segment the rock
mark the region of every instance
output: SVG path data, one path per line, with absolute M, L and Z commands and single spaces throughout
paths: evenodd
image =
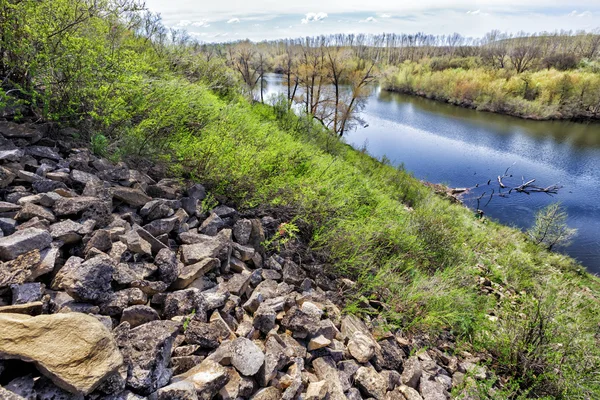
M 39 158 L 43 158 L 58 161 L 60 161 L 62 158 L 56 151 L 49 147 L 43 146 L 27 146 L 25 149 L 25 153 L 34 157 Z
M 158 199 L 147 202 L 140 210 L 140 215 L 150 221 L 162 218 L 168 217 L 174 214 L 173 206 L 171 201 L 166 200 L 162 199 Z
M 48 247 L 52 241 L 52 237 L 47 231 L 35 228 L 29 228 L 17 232 L 7 237 L 0 238 L 0 259 L 5 261 L 14 259 L 33 250 L 42 250 Z
M 227 232 L 224 230 L 219 233 L 219 235 L 212 237 L 205 236 L 205 240 L 200 243 L 186 245 L 182 245 L 180 248 L 182 261 L 187 265 L 196 263 L 206 258 L 220 258 L 218 259 L 226 258 L 227 264 L 229 261 L 229 257 L 231 253 L 230 242 L 230 238 L 226 235 L 232 231 Z M 226 253 L 224 257 L 219 257 L 223 251 Z
M 370 367 L 360 367 L 355 374 L 355 382 L 363 394 L 368 397 L 372 397 L 378 400 L 384 400 L 388 387 L 387 380 L 380 376 L 374 368 Z
M 158 278 L 162 281 L 169 285 L 176 281 L 180 273 L 180 269 L 179 262 L 175 253 L 169 249 L 165 248 L 160 250 L 156 255 L 154 261 L 155 264 L 158 268 Z
M 167 294 L 163 306 L 163 314 L 164 318 L 169 319 L 178 316 L 186 316 L 194 312 L 194 318 L 200 321 L 205 322 L 207 319 L 207 304 L 199 289 L 190 289 L 180 290 Z
M 235 295 L 240 296 L 245 293 L 248 287 L 250 280 L 251 275 L 248 273 L 240 273 L 238 274 L 234 274 L 232 278 L 228 280 L 226 286 L 228 291 Z
M 342 386 L 343 390 L 346 391 L 350 390 L 354 381 L 354 376 L 356 372 L 361 366 L 354 360 L 346 360 L 338 363 L 337 365 L 339 378 Z
M 214 258 L 206 258 L 192 265 L 187 265 L 182 267 L 179 276 L 173 284 L 172 287 L 174 289 L 182 289 L 186 288 L 190 285 L 197 279 L 220 265 L 219 259 Z
M 16 229 L 17 223 L 14 219 L 10 218 L 0 218 L 0 230 L 2 231 L 4 236 L 8 236 L 13 234 L 14 233 Z
M 275 387 L 269 387 L 260 390 L 251 397 L 250 400 L 280 400 L 281 398 L 281 391 Z
M 127 245 L 128 249 L 133 253 L 137 254 L 150 255 L 152 254 L 152 247 L 149 242 L 148 242 L 141 237 L 138 232 L 134 230 L 129 230 L 126 234 L 121 236 L 120 240 Z
M 77 257 L 70 257 L 65 264 L 56 275 L 53 282 L 53 288 L 62 289 L 77 300 L 95 302 L 108 301 L 112 293 L 111 282 L 113 277 L 114 265 L 114 260 L 105 254 L 101 254 L 85 261 Z
M 277 313 L 273 307 L 266 303 L 261 303 L 254 314 L 253 324 L 254 328 L 266 334 L 272 330 L 275 326 Z
M 178 218 L 175 216 L 161 219 L 157 219 L 146 225 L 144 227 L 149 233 L 156 237 L 161 235 L 170 233 L 176 226 L 179 222 Z
M 33 302 L 22 304 L 13 305 L 5 306 L 0 307 L 0 313 L 7 314 L 24 314 L 32 316 L 35 315 L 40 315 L 42 312 L 44 304 L 40 301 Z
M 198 232 L 211 236 L 215 236 L 221 228 L 225 227 L 225 223 L 216 213 L 212 213 L 201 225 Z
M 320 349 L 328 346 L 331 344 L 331 340 L 328 339 L 322 335 L 320 335 L 311 339 L 310 339 L 309 343 L 307 347 L 308 351 L 312 351 Z
M 274 335 L 268 337 L 265 343 L 265 356 L 264 363 L 256 376 L 256 379 L 260 386 L 264 387 L 268 386 L 272 379 L 274 379 L 279 371 L 288 363 L 289 358 L 286 354 L 285 344 L 283 342 L 278 336 Z
M 33 250 L 31 252 L 21 255 L 13 260 L 2 264 L 0 270 L 0 288 L 8 287 L 11 285 L 21 284 L 31 279 L 32 269 L 40 263 L 41 257 L 39 250 Z
M 186 343 L 195 344 L 207 349 L 214 349 L 220 346 L 221 342 L 230 337 L 230 333 L 228 329 L 216 321 L 212 321 L 208 323 L 191 319 L 185 332 Z
M 258 346 L 248 339 L 246 338 L 237 338 L 232 343 L 232 352 L 231 363 L 241 375 L 252 376 L 256 374 L 264 363 L 265 356 Z
M 171 378 L 172 372 L 168 367 L 170 362 L 173 343 L 180 329 L 180 324 L 170 321 L 151 321 L 129 331 L 127 343 L 123 350 L 124 356 L 130 365 L 130 371 L 128 375 L 127 384 L 132 390 L 143 395 L 147 395 L 166 385 Z
M 95 231 L 87 243 L 85 247 L 84 253 L 87 254 L 93 248 L 94 248 L 102 252 L 107 253 L 111 250 L 112 246 L 111 234 L 107 230 L 101 229 Z
M 1 166 L 0 167 L 0 189 L 8 187 L 13 181 L 16 177 L 16 175 L 10 170 Z
M 18 221 L 26 221 L 31 219 L 37 217 L 41 219 L 45 219 L 53 223 L 56 219 L 54 215 L 47 209 L 41 206 L 31 203 L 25 203 L 21 209 L 14 218 Z
M 405 385 L 401 385 L 395 389 L 395 391 L 400 393 L 403 395 L 406 400 L 423 400 L 423 399 L 419 392 L 413 388 L 410 387 Z
M 157 391 L 156 395 L 158 400 L 197 400 L 196 388 L 193 383 L 184 380 L 169 385 L 162 388 Z
M 0 213 L 4 213 L 14 211 L 18 211 L 22 208 L 21 207 L 20 205 L 2 201 L 0 201 Z
M 318 378 L 321 380 L 326 381 L 328 385 L 328 389 L 330 400 L 346 400 L 335 363 L 330 357 L 321 357 L 312 361 L 312 365 Z
M 300 285 L 306 277 L 306 273 L 296 264 L 289 260 L 284 263 L 283 269 L 283 281 L 291 285 Z
M 82 196 L 80 197 L 70 197 L 72 198 L 63 197 L 55 202 L 53 209 L 56 216 L 76 215 L 89 208 L 95 206 L 101 206 L 102 200 L 95 197 Z
M 403 367 L 404 368 L 401 376 L 401 380 L 402 384 L 417 390 L 422 373 L 422 368 L 420 362 L 417 357 L 412 356 L 414 357 L 410 357 L 404 362 Z
M 322 380 L 317 382 L 311 382 L 308 386 L 306 394 L 303 398 L 305 400 L 321 400 L 327 398 L 328 390 L 328 384 L 326 380 Z
M 83 227 L 83 225 L 69 219 L 50 225 L 50 233 L 53 239 L 59 240 L 66 244 L 76 243 L 81 240 L 81 236 L 79 232 Z
M 206 400 L 210 400 L 226 385 L 229 379 L 229 376 L 226 369 L 214 361 L 208 360 L 204 360 L 202 363 L 183 374 L 173 377 L 173 384 L 181 382 L 189 382 L 194 386 L 199 399 Z
M 128 322 L 132 328 L 139 326 L 152 321 L 159 320 L 160 318 L 157 312 L 152 308 L 148 306 L 144 305 L 134 305 L 124 309 L 122 313 L 121 319 L 121 323 Z
M 424 374 L 420 381 L 419 391 L 424 400 L 446 400 L 450 398 L 450 397 L 443 384 L 437 381 L 431 377 L 426 377 Z
M 48 179 L 41 179 L 43 180 L 38 180 L 32 183 L 33 190 L 37 193 L 45 193 L 52 192 L 58 189 L 67 189 L 65 183 Z
M 288 310 L 281 322 L 281 325 L 293 332 L 293 336 L 297 338 L 305 338 L 310 334 L 314 334 L 318 329 L 319 318 L 304 311 L 295 306 Z
M 42 285 L 38 281 L 33 283 L 28 283 L 16 285 L 11 285 L 12 297 L 12 304 L 23 304 L 35 302 L 41 300 L 42 296 Z
M 141 207 L 153 199 L 145 194 L 142 190 L 138 189 L 118 186 L 119 187 L 113 187 L 112 190 L 113 197 L 123 202 L 135 207 Z
M 16 172 L 18 178 L 19 178 L 24 181 L 31 183 L 44 179 L 44 178 L 32 172 L 27 171 L 23 170 L 20 170 Z
M 168 247 L 140 226 L 134 225 L 133 228 L 141 238 L 150 244 L 152 253 L 155 254 L 159 252 L 159 251 Z
M 15 148 L 13 149 L 6 149 L 0 150 L 0 161 L 18 161 L 25 155 L 24 151 L 20 149 Z
M 121 366 L 123 359 L 109 331 L 96 318 L 78 313 L 43 315 L 35 317 L 10 314 L 0 314 L 0 357 L 16 358 L 34 362 L 44 374 L 48 376 L 58 386 L 72 393 L 88 394 L 94 390 L 100 383 Z
M 238 243 L 242 245 L 246 245 L 249 241 L 252 230 L 252 222 L 247 219 L 239 219 L 234 225 L 233 230 L 233 234 L 235 239 Z
M 147 296 L 140 288 L 127 288 L 111 294 L 107 301 L 103 302 L 100 306 L 100 310 L 102 314 L 114 317 L 118 317 L 128 306 L 145 304 L 147 301 Z
M 201 201 L 205 199 L 206 197 L 206 191 L 202 184 L 196 184 L 192 186 L 187 190 L 188 197 Z

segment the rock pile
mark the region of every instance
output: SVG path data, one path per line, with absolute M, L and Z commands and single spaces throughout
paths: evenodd
M 0 121 L 0 399 L 256 399 L 388 399 L 447 399 L 451 390 L 467 380 L 486 379 L 486 370 L 471 361 L 451 356 L 436 348 L 419 352 L 416 345 L 400 335 L 373 329 L 370 321 L 343 314 L 333 300 L 338 282 L 316 265 L 305 265 L 264 251 L 265 228 L 279 224 L 273 217 L 247 218 L 224 204 L 206 211 L 202 205 L 207 193 L 199 183 L 188 187 L 173 179 L 154 179 L 121 163 L 114 165 L 84 149 L 71 149 L 68 144 L 47 138 L 39 127 Z

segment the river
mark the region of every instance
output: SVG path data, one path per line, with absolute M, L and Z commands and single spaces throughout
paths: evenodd
M 345 134 L 345 140 L 358 149 L 366 145 L 369 153 L 378 158 L 385 156 L 396 165 L 401 164 L 417 178 L 454 187 L 473 187 L 479 183 L 479 188 L 464 196 L 465 203 L 474 209 L 477 204 L 476 198 L 486 191 L 486 195 L 480 202 L 480 207 L 488 217 L 525 230 L 533 224 L 536 211 L 554 202 L 560 202 L 568 214 L 568 226 L 577 229 L 577 235 L 569 246 L 557 250 L 572 256 L 587 267 L 590 272 L 600 274 L 600 124 L 586 124 L 556 121 L 533 121 L 467 109 L 418 97 L 390 92 L 374 88 L 361 115 L 367 125 Z M 536 179 L 536 184 L 545 187 L 556 184 L 563 186 L 556 195 L 551 196 L 544 193 L 513 194 L 505 198 L 496 196 L 486 205 L 491 186 L 487 186 L 487 180 L 496 181 L 498 175 L 503 175 L 508 166 L 513 178 L 506 178 L 507 183 L 520 184 L 522 180 Z M 267 94 L 271 94 L 285 91 L 280 76 L 269 73 Z

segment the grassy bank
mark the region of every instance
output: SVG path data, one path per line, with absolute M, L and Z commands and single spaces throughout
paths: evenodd
M 149 99 L 160 99 L 130 135 L 140 140 L 154 130 L 168 129 L 170 133 L 168 146 L 174 158 L 173 170 L 211 184 L 214 194 L 226 196 L 245 209 L 261 205 L 291 207 L 305 239 L 326 258 L 335 272 L 358 281 L 361 295 L 385 304 L 375 315 L 407 333 L 426 332 L 435 335 L 449 329 L 469 351 L 484 351 L 489 354 L 492 366 L 498 373 L 510 378 L 499 398 L 521 395 L 578 398 L 598 395 L 600 388 L 595 378 L 600 360 L 596 335 L 600 318 L 598 304 L 599 282 L 568 257 L 547 252 L 534 245 L 520 231 L 476 218 L 471 211 L 440 198 L 406 172 L 381 162 L 344 144 L 305 118 L 297 117 L 282 106 L 251 105 L 243 100 L 224 101 L 201 86 L 176 79 L 153 84 L 144 95 Z M 355 311 L 372 312 L 359 297 L 348 308 Z
M 78 138 L 91 144 L 94 152 L 116 159 L 162 161 L 174 175 L 208 183 L 213 196 L 225 196 L 243 210 L 259 207 L 284 208 L 303 239 L 333 273 L 358 281 L 357 290 L 348 296 L 348 311 L 368 313 L 408 335 L 428 333 L 433 341 L 439 334 L 450 332 L 457 338 L 461 349 L 481 353 L 501 378 L 488 380 L 499 399 L 525 397 L 600 398 L 598 332 L 600 283 L 569 258 L 538 248 L 517 230 L 476 218 L 471 211 L 441 198 L 407 173 L 346 145 L 308 117 L 298 117 L 281 104 L 274 107 L 248 102 L 241 94 L 233 74 L 220 59 L 208 59 L 199 46 L 174 36 L 170 42 L 159 19 L 140 12 L 137 2 L 99 1 L 90 8 L 82 2 L 70 0 L 30 0 L 0 5 L 0 36 L 3 55 L 0 59 L 0 107 L 5 118 L 16 120 L 52 121 L 78 127 Z M 399 83 L 437 78 L 449 97 L 466 98 L 464 94 L 453 94 L 454 82 L 468 82 L 482 89 L 463 91 L 475 100 L 498 81 L 520 88 L 521 77 L 501 77 L 450 69 L 441 73 L 463 77 L 446 81 L 443 75 L 426 71 L 422 64 L 406 64 L 389 78 L 398 77 Z M 543 104 L 544 90 L 537 100 L 520 100 L 524 110 L 528 104 Z M 490 397 L 490 392 L 483 386 L 480 397 Z M 595 77 L 582 72 L 581 80 Z M 599 95 L 590 89 L 585 96 Z
M 386 70 L 382 79 L 382 86 L 387 90 L 413 94 L 465 107 L 531 119 L 600 120 L 600 74 L 595 63 L 574 70 L 562 71 L 554 69 L 544 69 L 533 72 L 525 72 L 518 74 L 514 71 L 480 66 L 475 63 L 471 66 L 466 58 L 462 61 L 464 65 L 438 68 L 435 60 L 425 60 L 418 62 L 406 62 L 397 67 L 391 67 Z

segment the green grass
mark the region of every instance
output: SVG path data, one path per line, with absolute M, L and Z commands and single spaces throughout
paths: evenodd
M 471 211 L 439 197 L 408 173 L 353 149 L 325 132 L 306 118 L 298 117 L 278 106 L 252 105 L 241 99 L 225 101 L 201 86 L 175 79 L 153 83 L 144 90 L 149 105 L 140 123 L 129 129 L 129 145 L 141 151 L 160 148 L 168 155 L 174 172 L 208 184 L 214 196 L 226 196 L 244 210 L 259 206 L 286 207 L 294 211 L 296 224 L 302 229 L 299 235 L 341 275 L 357 280 L 360 291 L 356 297 L 348 299 L 350 311 L 370 312 L 407 334 L 452 332 L 466 349 L 488 352 L 491 367 L 504 377 L 510 377 L 510 397 L 548 395 L 559 398 L 581 398 L 600 395 L 596 372 L 600 370 L 598 342 L 595 337 L 600 319 L 598 303 L 599 282 L 568 257 L 548 252 L 530 242 L 522 232 L 489 221 L 477 219 Z M 482 294 L 478 281 L 483 278 L 489 279 L 500 294 Z M 375 310 L 365 305 L 365 299 L 383 302 L 382 310 Z M 539 310 L 538 320 L 527 313 Z

